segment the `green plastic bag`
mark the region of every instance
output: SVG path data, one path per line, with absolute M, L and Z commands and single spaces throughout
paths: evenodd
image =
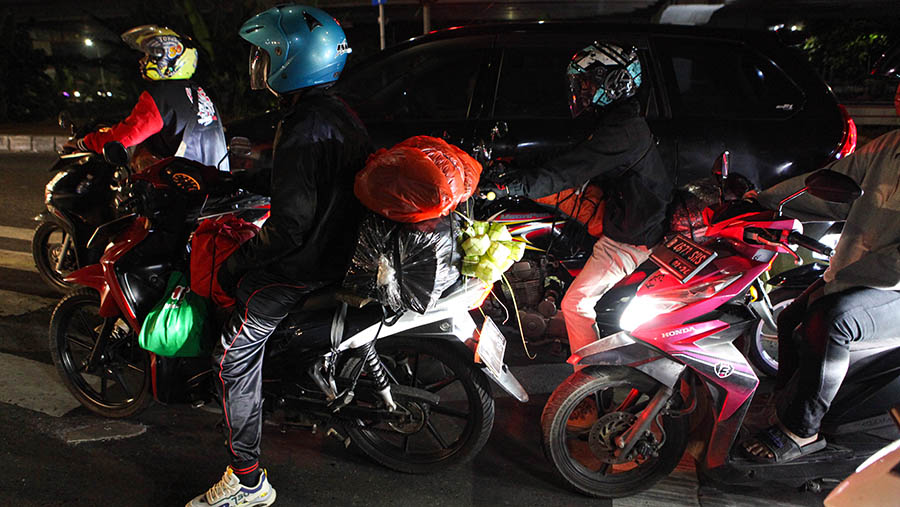
M 171 274 L 167 286 L 166 295 L 148 314 L 141 328 L 138 339 L 141 347 L 158 355 L 170 357 L 194 357 L 202 355 L 202 347 L 203 327 L 206 319 L 207 309 L 206 301 L 200 296 L 192 292 L 184 274 L 176 271 Z

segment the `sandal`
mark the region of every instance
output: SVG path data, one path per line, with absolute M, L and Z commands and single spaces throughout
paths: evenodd
M 800 446 L 778 426 L 772 426 L 758 434 L 754 437 L 742 443 L 743 454 L 749 459 L 758 462 L 771 464 L 784 463 L 809 454 L 822 450 L 827 446 L 826 440 L 822 437 L 815 441 L 804 446 Z M 774 458 L 753 454 L 747 449 L 755 443 L 759 443 L 773 454 Z

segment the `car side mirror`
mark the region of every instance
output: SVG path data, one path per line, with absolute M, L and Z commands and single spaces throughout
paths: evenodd
M 241 156 L 249 156 L 252 152 L 252 143 L 248 138 L 244 137 L 233 137 L 228 146 L 228 151 L 233 154 Z
M 831 170 L 823 169 L 810 174 L 805 180 L 805 184 L 810 194 L 826 201 L 837 203 L 849 203 L 859 198 L 864 193 L 859 186 L 853 179 L 845 175 Z
M 130 157 L 128 152 L 122 143 L 115 141 L 110 141 L 104 145 L 102 154 L 105 160 L 109 163 L 118 167 L 127 166 Z

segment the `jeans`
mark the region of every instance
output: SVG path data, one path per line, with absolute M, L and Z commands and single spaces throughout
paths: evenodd
M 856 287 L 810 301 L 810 296 L 822 288 L 824 281 L 820 280 L 809 288 L 781 313 L 778 318 L 779 354 L 779 367 L 776 388 L 781 390 L 791 384 L 791 392 L 779 409 L 779 419 L 786 428 L 800 437 L 808 438 L 818 433 L 822 419 L 827 412 L 848 370 L 851 344 L 863 340 L 868 342 L 894 338 L 900 334 L 900 292 L 862 287 Z

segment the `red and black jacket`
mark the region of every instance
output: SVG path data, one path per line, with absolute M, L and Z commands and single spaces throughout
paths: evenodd
M 141 144 L 157 157 L 181 156 L 211 166 L 217 166 L 227 153 L 222 123 L 214 104 L 202 88 L 190 80 L 153 81 L 142 94 L 129 116 L 124 120 L 111 128 L 89 134 L 79 141 L 80 147 L 100 153 L 105 144 L 112 141 L 120 141 L 126 148 Z M 226 158 L 218 168 L 228 171 L 228 162 Z

